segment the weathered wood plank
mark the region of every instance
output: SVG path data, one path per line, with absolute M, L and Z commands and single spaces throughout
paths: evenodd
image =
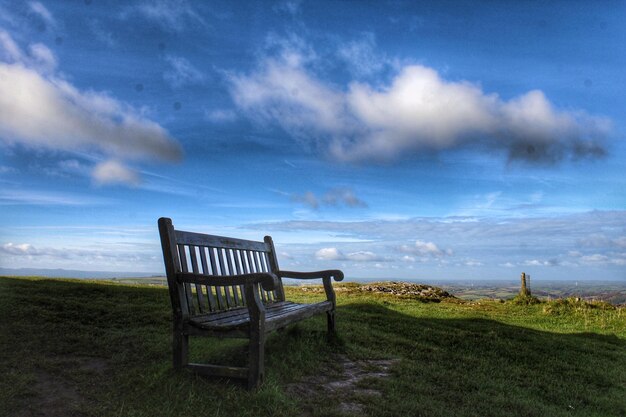
M 254 251 L 247 251 L 248 265 L 249 263 L 251 271 L 257 272 L 261 272 L 257 263 L 256 262 L 256 252 Z M 266 300 L 265 291 L 263 291 L 259 286 L 258 290 L 263 304 L 266 304 Z
M 211 286 L 205 285 L 207 295 L 207 299 L 210 311 L 214 311 L 218 309 L 217 302 L 214 295 Z M 203 272 L 205 274 L 213 274 L 208 265 L 207 260 L 206 254 L 207 248 L 205 247 L 200 247 L 200 256 Z
M 274 245 L 272 238 L 269 236 L 265 236 L 264 241 L 269 249 L 267 256 L 269 263 L 270 271 L 276 275 L 280 269 L 279 268 Z M 285 297 L 283 284 L 281 279 L 279 288 L 275 289 L 277 297 L 276 297 L 278 301 L 284 301 Z
M 190 315 L 194 315 L 195 311 L 191 286 L 189 283 L 185 283 L 183 287 L 185 296 L 187 301 L 187 307 Z M 186 254 L 186 249 L 185 245 L 178 244 L 179 255 L 182 269 L 182 272 L 189 272 L 188 268 L 188 264 Z
M 203 294 L 203 286 L 199 284 L 195 284 L 197 300 L 199 313 L 201 314 L 208 310 L 207 305 L 205 308 L 205 298 Z M 190 259 L 193 273 L 199 274 L 199 267 L 197 255 L 197 249 L 194 245 L 189 245 Z
M 220 236 L 203 234 L 199 233 L 176 230 L 175 232 L 177 242 L 183 244 L 191 244 L 199 246 L 208 246 L 218 248 L 233 248 L 249 250 L 267 251 L 269 250 L 265 242 L 253 241 L 233 238 Z
M 225 253 L 227 261 L 228 268 L 230 272 L 230 275 L 235 275 L 238 273 L 234 267 L 233 256 L 233 249 L 226 249 L 226 253 Z M 242 305 L 237 291 L 238 287 L 234 285 L 230 287 L 233 298 L 233 306 L 240 306 Z
M 214 275 L 222 275 L 222 271 L 218 269 L 217 263 L 215 257 L 215 253 L 218 249 L 212 248 L 214 247 L 209 247 L 209 255 L 211 267 L 213 271 Z M 216 297 L 218 304 L 218 309 L 225 309 L 229 307 L 226 304 L 223 296 L 221 293 L 219 286 L 215 286 L 214 289 Z
M 281 300 L 280 295 L 280 294 L 282 290 L 282 280 L 280 283 L 280 289 L 277 288 L 272 291 L 272 297 L 274 302 L 280 301 L 285 301 L 284 300 L 284 298 Z M 265 267 L 266 271 L 271 272 L 272 270 L 271 265 L 269 259 L 269 254 L 264 252 L 260 254 L 262 255 L 261 256 L 265 265 Z
M 223 276 L 234 275 L 230 271 L 226 269 L 225 252 L 226 250 L 222 248 L 217 248 L 217 256 L 219 263 L 221 274 L 219 274 Z M 224 298 L 226 304 L 226 308 L 230 308 L 235 307 L 230 293 L 230 286 L 224 286 L 220 288 L 224 293 L 225 297 Z
M 238 274 L 243 274 L 244 272 L 241 261 L 241 250 L 237 249 L 234 249 L 233 252 L 235 268 Z M 239 291 L 241 295 L 241 304 L 245 306 L 246 304 L 245 302 L 244 287 L 243 285 L 239 285 Z

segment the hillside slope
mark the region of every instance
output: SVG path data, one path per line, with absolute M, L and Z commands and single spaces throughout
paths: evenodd
M 269 338 L 266 357 L 267 379 L 261 391 L 249 393 L 231 381 L 208 380 L 186 373 L 173 373 L 170 362 L 170 309 L 167 288 L 128 286 L 110 283 L 61 280 L 0 278 L 0 415 L 13 416 L 79 415 L 84 416 L 173 416 L 182 415 L 225 416 L 334 416 L 339 415 L 380 416 L 626 416 L 626 313 L 608 305 L 561 301 L 522 306 L 507 302 L 465 302 L 455 299 L 432 303 L 371 291 L 339 290 L 338 340 L 326 342 L 324 317 L 311 319 Z M 246 342 L 206 340 L 192 343 L 192 360 L 244 364 Z M 318 292 L 297 287 L 287 287 L 287 298 L 303 301 L 321 298 Z

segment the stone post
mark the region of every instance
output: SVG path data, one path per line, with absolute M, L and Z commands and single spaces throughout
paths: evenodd
M 530 290 L 527 286 L 526 275 L 523 271 L 521 274 L 521 287 L 519 295 L 523 297 L 528 297 L 531 295 Z

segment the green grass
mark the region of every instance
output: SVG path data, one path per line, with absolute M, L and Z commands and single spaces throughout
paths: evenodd
M 296 416 L 341 416 L 341 402 L 359 403 L 361 416 L 626 416 L 626 311 L 606 304 L 561 300 L 528 305 L 497 301 L 420 303 L 410 299 L 351 291 L 338 292 L 338 340 L 328 344 L 325 337 L 325 317 L 313 318 L 269 337 L 266 352 L 266 382 L 258 392 L 249 392 L 233 381 L 203 379 L 186 372 L 174 373 L 170 360 L 170 309 L 167 288 L 67 280 L 0 278 L 0 416 L 36 415 L 44 407 L 49 415 L 112 416 Z M 320 374 L 336 374 L 339 356 L 353 360 L 394 359 L 388 378 L 365 378 L 357 386 L 378 390 L 383 395 L 365 395 L 358 390 L 333 392 L 318 386 Z M 245 342 L 194 339 L 191 359 L 216 363 L 245 364 Z M 290 286 L 286 290 L 288 299 L 303 301 L 318 299 L 322 295 Z M 307 395 L 294 395 L 293 383 L 307 381 L 314 386 Z

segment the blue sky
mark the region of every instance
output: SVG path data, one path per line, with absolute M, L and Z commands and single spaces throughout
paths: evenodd
M 305 270 L 342 267 L 349 278 L 430 279 L 516 279 L 523 270 L 536 279 L 626 279 L 626 165 L 625 123 L 626 7 L 623 2 L 338 2 L 334 1 L 224 2 L 149 1 L 125 2 L 81 1 L 0 2 L 0 267 L 162 272 L 156 218 L 167 215 L 181 229 L 254 239 L 274 235 L 282 268 Z

